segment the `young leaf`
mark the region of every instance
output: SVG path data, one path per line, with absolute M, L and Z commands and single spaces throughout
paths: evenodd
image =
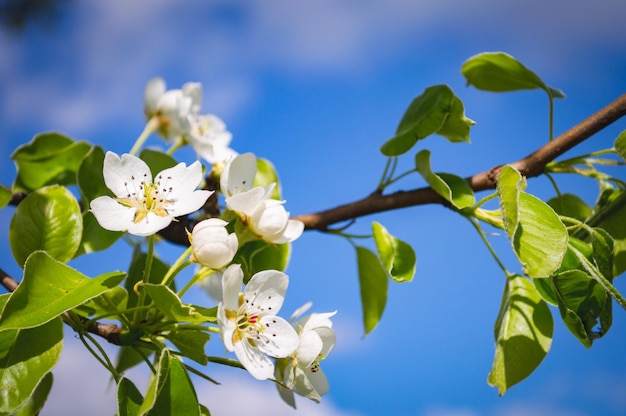
M 398 156 L 405 153 L 413 147 L 417 141 L 437 132 L 443 126 L 446 119 L 452 110 L 452 103 L 454 95 L 451 89 L 445 85 L 438 85 L 427 88 L 420 96 L 415 98 L 409 106 L 400 122 L 396 131 L 396 135 L 383 144 L 380 151 L 387 156 Z
M 36 392 L 36 388 L 55 365 L 58 360 L 63 344 L 63 325 L 61 319 L 53 319 L 46 324 L 32 328 L 13 331 L 0 331 L 0 344 L 4 347 L 0 352 L 0 405 L 0 415 L 12 415 L 26 404 L 30 397 Z M 9 343 L 5 338 L 8 336 L 12 338 Z
M 107 273 L 94 278 L 90 278 L 51 257 L 46 252 L 38 251 L 29 256 L 24 268 L 24 276 L 19 286 L 11 295 L 5 305 L 0 316 L 0 331 L 8 329 L 20 329 L 36 327 L 52 320 L 63 313 L 93 298 L 118 285 L 123 279 L 125 275 L 121 272 Z
M 366 248 L 357 246 L 356 249 L 359 278 L 365 335 L 371 332 L 377 325 L 382 315 L 386 305 L 387 297 L 388 280 L 387 275 L 378 258 L 373 252 Z
M 82 234 L 82 218 L 79 205 L 75 198 L 66 188 L 58 186 L 51 186 L 43 188 L 31 193 L 19 204 L 14 213 L 9 230 L 9 241 L 13 255 L 19 265 L 23 266 L 26 259 L 30 254 L 38 250 L 45 250 L 49 255 L 62 262 L 66 262 L 70 260 L 78 248 Z
M 528 377 L 539 365 L 548 352 L 551 346 L 553 331 L 553 321 L 551 313 L 547 305 L 541 298 L 530 281 L 521 276 L 514 276 L 507 281 L 498 318 L 495 327 L 496 351 L 492 368 L 488 378 L 489 384 L 498 388 L 500 395 L 504 394 L 509 388 Z
M 500 205 L 502 217 L 507 235 L 512 239 L 518 226 L 519 216 L 518 206 L 520 189 L 523 183 L 521 174 L 515 169 L 509 165 L 505 165 L 502 169 L 497 181 L 497 191 L 500 201 Z
M 207 317 L 197 312 L 193 306 L 183 304 L 178 296 L 169 288 L 163 285 L 144 283 L 139 286 L 140 290 L 145 290 L 148 295 L 152 300 L 154 304 L 164 315 L 167 320 L 178 322 L 200 323 L 208 321 Z
M 626 130 L 623 130 L 618 136 L 615 141 L 614 146 L 617 153 L 622 159 L 626 161 Z
M 272 183 L 278 184 L 275 186 L 271 196 L 271 198 L 276 199 L 280 199 L 281 197 L 280 182 L 275 168 L 272 163 L 268 160 L 260 158 L 257 158 L 257 171 L 254 182 L 254 186 L 266 186 Z
M 542 89 L 552 98 L 564 98 L 565 96 L 561 91 L 547 86 L 535 73 L 527 68 L 514 58 L 508 54 L 499 52 L 500 53 L 482 53 L 469 58 L 462 66 L 461 71 L 469 85 L 473 85 L 477 88 L 485 91 L 500 92 L 523 90 Z
M 415 253 L 411 246 L 388 233 L 385 227 L 376 222 L 372 222 L 372 230 L 378 253 L 385 269 L 391 279 L 397 282 L 411 282 L 415 274 L 416 258 Z
M 444 173 L 436 174 L 432 172 L 430 164 L 430 151 L 423 150 L 416 154 L 415 160 L 416 169 L 426 181 L 430 187 L 447 201 L 451 203 L 455 208 L 460 209 L 470 207 L 475 201 L 474 195 L 468 183 L 463 179 L 455 175 Z
M 0 209 L 1 209 L 8 205 L 11 199 L 12 195 L 12 194 L 11 190 L 1 185 L 0 186 Z
M 611 304 L 611 299 L 603 288 L 586 273 L 580 270 L 571 270 L 554 275 L 552 279 L 556 292 L 561 316 L 568 329 L 587 348 L 591 347 L 593 341 L 607 332 L 610 327 L 610 311 L 607 319 L 605 309 Z M 599 331 L 594 329 L 599 325 Z M 602 315 L 605 319 L 599 319 Z
M 17 175 L 14 185 L 14 190 L 32 191 L 48 185 L 58 184 L 63 185 L 76 184 L 76 172 L 84 156 L 90 150 L 91 145 L 85 142 L 75 142 L 71 139 L 61 134 L 51 132 L 36 135 L 31 142 L 19 147 L 11 156 L 17 167 Z
M 591 209 L 579 196 L 572 194 L 566 193 L 547 201 L 548 205 L 554 209 L 559 215 L 561 215 L 577 219 L 583 222 L 591 213 Z
M 188 375 L 181 362 L 166 349 L 162 353 L 157 368 L 157 374 L 152 376 L 146 394 L 145 399 L 141 405 L 139 410 L 137 416 L 151 415 L 158 416 L 174 415 L 174 414 L 194 416 L 200 416 L 200 408 L 194 388 Z
M 124 377 L 123 377 L 118 384 L 117 389 L 118 411 L 118 416 L 136 416 L 143 401 L 143 397 L 135 385 L 131 381 Z
M 471 127 L 476 123 L 465 116 L 463 102 L 456 96 L 454 96 L 452 102 L 450 113 L 439 130 L 435 133 L 444 137 L 453 143 L 460 142 L 470 142 L 469 132 Z

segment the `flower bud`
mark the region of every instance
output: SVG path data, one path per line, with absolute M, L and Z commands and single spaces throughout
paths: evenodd
M 232 260 L 238 248 L 238 242 L 236 234 L 233 233 L 229 234 L 225 227 L 229 223 L 217 218 L 211 218 L 200 222 L 192 229 L 191 240 L 194 260 L 207 267 L 218 270 L 229 264 Z

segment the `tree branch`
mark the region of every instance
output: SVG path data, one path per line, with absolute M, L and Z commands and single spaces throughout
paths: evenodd
M 302 221 L 305 225 L 305 229 L 327 231 L 330 225 L 368 215 L 376 213 L 408 207 L 433 203 L 446 204 L 445 200 L 429 187 L 407 191 L 400 191 L 387 195 L 374 193 L 360 200 L 320 212 L 301 215 L 293 218 Z M 626 93 L 594 114 L 529 155 L 511 164 L 523 175 L 529 178 L 541 175 L 548 163 L 622 117 L 626 114 Z M 466 178 L 470 186 L 475 192 L 495 188 L 502 164 L 485 171 Z

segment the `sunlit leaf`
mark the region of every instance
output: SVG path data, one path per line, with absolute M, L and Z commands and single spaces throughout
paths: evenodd
M 157 368 L 157 374 L 152 376 L 143 402 L 137 414 L 138 416 L 151 415 L 149 416 L 189 415 L 189 416 L 200 415 L 200 409 L 196 394 L 192 383 L 187 373 L 182 364 L 177 357 L 171 355 L 169 351 L 165 349 L 162 353 Z
M 387 275 L 381 263 L 378 258 L 373 252 L 366 248 L 357 246 L 356 248 L 359 279 L 365 334 L 371 332 L 377 325 L 385 309 L 387 298 L 388 280 Z
M 35 416 L 39 414 L 47 399 L 53 384 L 53 375 L 50 371 L 42 379 L 35 389 L 33 393 L 22 407 L 15 413 L 11 416 Z
M 8 205 L 11 199 L 12 195 L 12 191 L 4 186 L 0 185 L 0 209 L 1 209 Z
M 583 221 L 590 215 L 592 210 L 581 198 L 573 194 L 566 193 L 546 201 L 559 215 L 561 215 L 577 219 Z
M 426 150 L 422 150 L 416 154 L 415 159 L 416 169 L 428 184 L 436 192 L 447 201 L 451 203 L 456 208 L 460 209 L 470 207 L 475 202 L 474 194 L 469 185 L 464 179 L 452 174 L 444 173 L 437 174 L 432 172 L 430 162 L 430 151 Z
M 407 282 L 412 281 L 415 273 L 416 259 L 415 253 L 410 245 L 395 237 L 388 233 L 385 227 L 376 222 L 372 222 L 372 228 L 373 234 L 379 256 L 390 278 L 397 282 Z
M 466 79 L 468 84 L 472 85 L 479 89 L 488 91 L 499 92 L 522 90 L 542 89 L 553 98 L 564 98 L 565 96 L 562 91 L 547 86 L 540 77 L 527 68 L 514 58 L 506 53 L 498 52 L 494 53 L 482 53 L 469 58 L 462 66 L 461 71 Z
M 208 362 L 208 358 L 205 352 L 205 346 L 210 338 L 210 334 L 196 330 L 185 330 L 184 325 L 175 332 L 171 333 L 166 336 L 179 351 L 182 355 L 191 359 L 202 365 L 206 365 Z
M 502 169 L 497 182 L 497 191 L 500 201 L 501 212 L 506 232 L 511 240 L 512 239 L 518 226 L 519 216 L 518 206 L 520 189 L 523 185 L 523 180 L 521 174 L 509 165 L 505 165 Z
M 136 416 L 143 401 L 143 397 L 135 385 L 131 381 L 124 377 L 123 377 L 118 384 L 117 388 L 118 414 L 120 416 Z
M 28 403 L 29 398 L 34 394 L 41 394 L 45 391 L 36 393 L 36 388 L 55 365 L 60 355 L 63 344 L 63 325 L 61 319 L 52 319 L 46 324 L 32 328 L 13 331 L 4 331 L 0 332 L 0 345 L 9 346 L 0 350 L 0 415 L 12 415 Z M 10 343 L 1 339 L 11 337 Z
M 207 317 L 196 311 L 194 306 L 183 304 L 179 297 L 169 288 L 163 285 L 144 283 L 139 286 L 140 290 L 145 290 L 148 295 L 154 304 L 164 315 L 167 320 L 177 322 L 201 323 L 208 321 Z
M 616 151 L 621 158 L 626 161 L 626 130 L 623 130 L 618 136 L 615 141 L 614 146 Z
M 68 262 L 77 250 L 80 243 L 82 232 L 82 218 L 79 205 L 75 198 L 66 188 L 58 186 L 51 186 L 43 188 L 31 193 L 18 205 L 12 218 L 9 233 L 9 241 L 13 255 L 19 265 L 22 266 L 30 254 L 38 250 L 43 250 L 56 259 L 62 262 Z
M 452 102 L 450 113 L 439 130 L 435 133 L 446 138 L 452 142 L 470 142 L 469 131 L 470 133 L 470 127 L 476 123 L 465 116 L 463 102 L 456 96 L 454 96 Z
M 26 262 L 24 269 L 24 276 L 21 283 L 11 295 L 3 309 L 0 318 L 0 330 L 31 328 L 44 324 L 65 312 L 93 298 L 118 285 L 125 276 L 122 272 L 107 273 L 94 278 L 90 278 L 62 263 L 50 257 L 46 252 L 39 251 L 32 254 Z
M 32 191 L 48 185 L 58 184 L 63 185 L 71 185 L 76 183 L 76 173 L 83 158 L 92 146 L 86 142 L 75 142 L 66 136 L 52 132 L 36 135 L 31 142 L 21 146 L 11 155 L 17 166 L 17 175 L 14 185 L 14 190 Z
M 541 298 L 530 281 L 521 276 L 514 276 L 507 281 L 498 318 L 495 327 L 496 351 L 492 368 L 488 378 L 489 384 L 498 388 L 500 395 L 504 394 L 509 388 L 525 379 L 537 368 L 548 352 L 551 346 L 553 331 L 553 321 L 551 313 L 547 305 Z

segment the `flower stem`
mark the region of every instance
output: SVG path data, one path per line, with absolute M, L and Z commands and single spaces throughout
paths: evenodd
M 146 124 L 142 132 L 134 144 L 129 153 L 132 155 L 135 155 L 149 136 L 158 129 L 160 122 L 158 117 L 152 117 Z
M 511 277 L 511 274 L 505 267 L 495 252 L 493 248 L 485 236 L 484 233 L 477 222 L 470 217 L 466 217 L 474 227 L 483 241 L 487 248 L 498 265 L 507 277 Z
M 170 268 L 162 280 L 160 284 L 168 286 L 173 280 L 177 274 L 192 263 L 188 258 L 192 251 L 192 246 L 189 246 Z

